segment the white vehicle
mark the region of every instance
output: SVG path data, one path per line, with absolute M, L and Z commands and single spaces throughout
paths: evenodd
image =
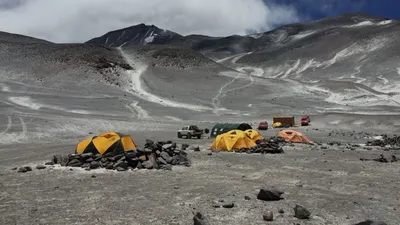
M 185 126 L 182 128 L 177 132 L 177 136 L 178 138 L 182 138 L 184 135 L 187 139 L 191 139 L 192 137 L 196 137 L 200 140 L 203 134 L 203 130 L 199 129 L 196 125 L 188 125 L 190 126 Z

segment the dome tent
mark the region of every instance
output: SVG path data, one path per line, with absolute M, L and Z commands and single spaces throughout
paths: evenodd
M 112 153 L 115 155 L 129 151 L 133 151 L 137 150 L 136 146 L 134 142 L 130 136 L 119 133 L 113 132 L 107 132 L 109 133 L 104 133 L 100 135 L 89 138 L 78 143 L 76 147 L 75 153 L 90 153 L 104 155 L 108 153 Z
M 210 150 L 235 151 L 243 148 L 251 148 L 257 146 L 257 144 L 252 140 L 250 138 L 244 131 L 238 130 L 231 130 L 231 131 L 218 135 L 215 139 L 210 147 Z

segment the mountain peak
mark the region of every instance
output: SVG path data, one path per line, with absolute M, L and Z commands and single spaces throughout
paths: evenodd
M 153 24 L 149 25 L 142 23 L 117 30 L 111 31 L 100 37 L 92 39 L 85 43 L 98 44 L 105 45 L 111 47 L 116 47 L 123 46 L 128 44 L 133 45 L 160 44 L 164 44 L 167 40 L 170 41 L 171 39 L 183 37 L 178 34 L 168 30 L 159 28 Z

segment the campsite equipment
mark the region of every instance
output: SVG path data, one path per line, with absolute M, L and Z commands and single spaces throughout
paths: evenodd
M 273 117 L 273 124 L 278 123 L 276 122 L 280 122 L 281 123 L 283 127 L 293 127 L 295 125 L 295 121 L 294 116 L 283 116 L 279 117 Z
M 254 141 L 263 140 L 264 138 L 257 130 L 251 129 L 247 129 L 249 130 L 244 131 L 248 137 Z
M 248 129 L 252 129 L 252 128 L 249 124 L 245 123 L 235 123 L 237 124 L 231 123 L 218 123 L 212 128 L 210 136 L 212 138 L 216 137 L 220 134 L 222 134 L 232 130 L 239 130 L 244 131 Z
M 257 146 L 256 142 L 251 139 L 250 138 L 244 131 L 240 130 L 231 130 L 231 131 L 218 135 L 213 142 L 210 148 L 210 150 L 214 150 L 231 151 L 239 150 L 243 148 L 251 148 Z
M 287 142 L 300 143 L 306 143 L 313 144 L 313 142 L 311 141 L 304 135 L 300 132 L 294 131 L 295 130 L 290 130 L 286 129 L 288 130 L 282 130 L 277 133 L 277 136 L 283 137 Z
M 75 153 L 90 153 L 103 155 L 107 153 L 111 153 L 115 154 L 122 153 L 129 151 L 138 150 L 134 142 L 130 136 L 115 132 L 108 132 L 89 138 L 78 143 L 76 147 Z

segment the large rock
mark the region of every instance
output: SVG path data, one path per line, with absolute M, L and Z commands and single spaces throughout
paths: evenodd
M 169 165 L 171 163 L 173 159 L 167 152 L 163 151 L 163 153 L 162 151 L 160 155 Z
M 100 167 L 100 162 L 96 161 L 92 161 L 90 164 L 90 169 L 96 169 Z
M 124 161 L 118 161 L 118 162 L 114 164 L 114 169 L 119 168 L 117 167 L 122 168 L 126 170 L 127 170 L 128 166 L 128 163 Z
M 207 218 L 200 213 L 201 212 L 196 212 L 193 218 L 194 224 L 195 225 L 211 225 Z
M 299 219 L 309 219 L 309 218 L 311 214 L 311 212 L 304 207 L 300 205 L 296 204 L 295 208 L 294 206 L 294 211 L 295 215 L 294 216 Z
M 142 166 L 147 169 L 153 169 L 153 163 L 149 160 L 147 161 L 145 161 L 141 163 Z
M 68 166 L 73 167 L 81 167 L 83 164 L 80 160 L 76 159 L 71 159 L 73 160 L 69 161 Z
M 282 199 L 281 195 L 285 192 L 277 191 L 279 190 L 274 190 L 260 189 L 260 190 L 257 196 L 257 199 L 265 201 L 278 201 Z

